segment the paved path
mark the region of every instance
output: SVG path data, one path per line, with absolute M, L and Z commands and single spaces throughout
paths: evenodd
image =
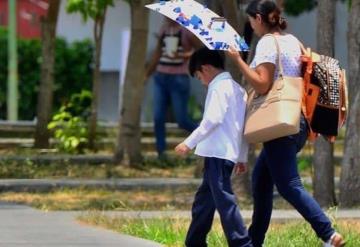
M 106 211 L 102 213 L 110 217 L 131 218 L 149 219 L 150 218 L 191 218 L 191 211 L 123 211 L 125 212 L 117 211 Z M 295 210 L 273 210 L 272 215 L 272 220 L 276 221 L 295 220 L 299 219 L 303 219 L 301 215 Z M 360 219 L 360 209 L 343 209 L 329 213 L 337 219 Z M 252 215 L 252 210 L 241 210 L 242 217 L 246 220 L 250 220 Z M 216 213 L 216 217 L 220 217 L 217 215 Z
M 75 213 L 66 213 L 60 212 L 56 213 L 47 213 L 24 206 L 4 203 L 0 203 L 0 246 L 4 247 L 91 247 L 158 247 L 162 245 L 150 241 L 144 240 L 103 229 L 82 225 L 75 221 Z
M 0 247 L 93 247 L 97 246 L 106 247 L 158 247 L 162 245 L 153 242 L 121 234 L 100 228 L 83 225 L 76 221 L 76 217 L 87 212 L 75 211 L 64 211 L 46 212 L 38 210 L 25 206 L 2 202 L 0 202 Z M 162 218 L 166 217 L 187 218 L 191 218 L 190 211 L 132 211 L 128 212 L 110 211 L 101 212 L 110 217 L 135 218 L 145 219 L 150 218 Z M 303 218 L 294 210 L 273 210 L 272 220 L 277 221 L 284 221 Z M 341 210 L 331 213 L 338 219 L 360 219 L 360 209 L 355 210 Z M 252 212 L 251 210 L 242 210 L 242 215 L 245 220 L 250 220 Z

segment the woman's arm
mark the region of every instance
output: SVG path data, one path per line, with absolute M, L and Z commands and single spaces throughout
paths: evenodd
M 260 94 L 266 94 L 270 88 L 274 80 L 275 66 L 273 63 L 268 62 L 258 65 L 255 69 L 251 69 L 247 63 L 242 59 L 238 51 L 232 49 L 227 52 L 229 58 L 230 58 L 234 61 L 245 78 L 247 82 L 249 82 L 256 92 Z
M 159 37 L 158 40 L 156 48 L 151 57 L 151 59 L 149 63 L 145 65 L 145 79 L 148 79 L 150 76 L 155 70 L 158 64 L 162 54 L 162 52 L 161 48 L 162 48 L 161 40 Z

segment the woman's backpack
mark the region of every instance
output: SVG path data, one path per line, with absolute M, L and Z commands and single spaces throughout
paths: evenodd
M 303 112 L 311 130 L 310 132 L 309 139 L 313 140 L 320 134 L 327 138 L 330 142 L 334 142 L 339 130 L 344 124 L 346 119 L 348 104 L 348 99 L 345 70 L 340 67 L 339 61 L 333 58 L 315 53 L 308 49 L 307 50 L 303 49 L 302 61 L 304 62 L 304 85 Z

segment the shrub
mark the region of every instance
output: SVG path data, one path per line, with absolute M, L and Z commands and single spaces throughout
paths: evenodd
M 71 95 L 79 92 L 83 89 L 87 90 L 91 90 L 92 78 L 93 46 L 90 40 L 79 41 L 69 44 L 63 38 L 57 38 L 56 43 L 55 68 L 55 77 L 54 94 L 53 111 L 55 112 L 70 99 Z M 18 65 L 19 89 L 19 119 L 24 120 L 32 120 L 36 114 L 37 97 L 40 80 L 40 68 L 42 60 L 41 55 L 41 41 L 36 39 L 28 40 L 18 39 Z M 0 114 L 0 119 L 6 119 L 6 103 L 7 81 L 7 33 L 5 29 L 0 29 Z
M 56 145 L 59 150 L 69 153 L 82 153 L 84 150 L 88 142 L 88 131 L 86 125 L 90 111 L 91 101 L 91 92 L 84 90 L 79 94 L 72 95 L 70 102 L 61 107 L 59 111 L 53 116 L 52 120 L 48 125 L 48 129 L 54 131 L 54 136 L 56 141 Z

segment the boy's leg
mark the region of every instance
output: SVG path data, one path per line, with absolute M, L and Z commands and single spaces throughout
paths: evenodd
M 211 191 L 216 208 L 219 213 L 222 226 L 229 245 L 231 247 L 247 247 L 252 246 L 248 232 L 240 214 L 240 212 L 236 202 L 236 199 L 231 187 L 231 176 L 234 165 L 234 163 L 227 160 L 216 158 L 205 158 L 208 160 L 206 169 L 207 169 L 209 178 L 208 179 Z
M 195 196 L 194 202 L 192 208 L 192 219 L 186 238 L 185 245 L 188 247 L 207 247 L 206 240 L 207 235 L 211 228 L 215 211 L 215 205 L 212 199 L 210 188 L 208 184 L 208 177 L 207 172 L 205 167 L 204 168 L 203 180 Z M 207 161 L 205 159 L 205 165 Z
M 190 93 L 190 79 L 188 75 L 174 75 L 171 85 L 170 91 L 172 104 L 176 120 L 180 128 L 184 129 L 191 132 L 198 126 L 189 116 L 188 108 L 188 104 Z
M 252 175 L 252 186 L 253 204 L 253 211 L 252 222 L 249 228 L 249 233 L 252 243 L 254 247 L 261 247 L 264 241 L 266 233 L 268 229 L 271 217 L 273 202 L 273 182 L 270 174 L 269 169 L 266 163 L 265 155 L 265 151 L 262 150 L 256 162 Z
M 156 73 L 154 77 L 154 97 L 153 101 L 154 103 L 153 107 L 154 113 L 154 126 L 156 141 L 156 145 L 157 151 L 159 156 L 162 155 L 165 150 L 166 146 L 165 133 L 165 124 L 166 112 L 169 102 L 169 96 L 166 87 L 166 83 L 168 83 L 168 75 L 161 73 Z
M 281 196 L 282 196 L 297 209 L 300 214 L 309 222 L 319 238 L 326 242 L 335 231 L 332 227 L 330 221 L 316 201 L 304 188 L 297 170 L 297 166 L 296 153 L 301 149 L 305 142 L 307 136 L 305 123 L 301 121 L 301 130 L 299 134 L 281 138 L 265 143 L 264 147 L 266 151 L 266 156 L 267 162 L 271 167 L 270 171 L 274 182 Z

